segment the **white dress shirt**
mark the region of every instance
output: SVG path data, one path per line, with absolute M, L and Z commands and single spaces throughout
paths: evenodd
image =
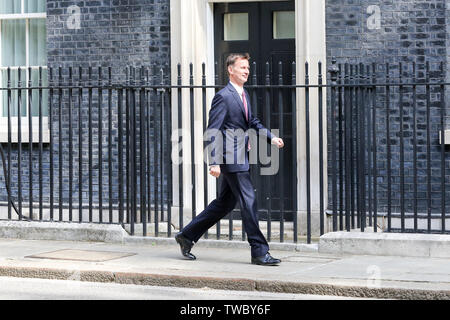
M 236 90 L 238 93 L 241 99 L 242 102 L 243 100 L 243 99 L 242 95 L 244 91 L 244 88 L 239 86 L 231 81 L 229 81 Z M 249 151 L 250 149 L 250 144 L 249 146 Z M 274 137 L 275 139 L 275 136 Z
M 231 81 L 229 82 L 231 83 L 238 93 L 241 99 L 241 101 L 243 100 L 242 95 L 244 91 L 244 88 L 242 87 L 240 87 L 236 84 Z

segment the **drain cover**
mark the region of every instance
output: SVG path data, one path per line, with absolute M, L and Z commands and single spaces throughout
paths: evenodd
M 88 261 L 91 262 L 101 262 L 131 256 L 136 254 L 134 253 L 115 252 L 103 251 L 81 250 L 68 249 L 60 250 L 27 256 L 27 258 L 51 259 L 62 260 Z

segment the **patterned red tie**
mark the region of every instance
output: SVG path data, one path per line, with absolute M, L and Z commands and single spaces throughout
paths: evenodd
M 248 111 L 247 104 L 245 96 L 245 92 L 243 91 L 242 95 L 243 103 L 245 111 L 246 119 L 248 122 Z
M 246 100 L 245 96 L 245 92 L 243 91 L 242 95 L 243 103 L 245 111 L 246 119 L 248 122 L 248 109 Z M 248 145 L 248 152 L 251 149 L 250 142 L 249 140 Z

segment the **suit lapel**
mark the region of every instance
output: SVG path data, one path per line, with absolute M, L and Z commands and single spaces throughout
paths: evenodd
M 232 94 L 240 108 L 243 114 L 245 120 L 245 110 L 242 99 L 241 98 L 236 90 L 231 83 L 228 83 L 228 88 L 229 90 Z M 246 94 L 248 112 L 249 112 L 248 116 L 250 117 L 250 105 L 247 98 L 249 96 Z M 245 90 L 244 91 L 245 93 Z

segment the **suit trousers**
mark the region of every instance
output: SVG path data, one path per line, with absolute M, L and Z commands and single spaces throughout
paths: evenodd
M 251 253 L 252 257 L 258 257 L 263 256 L 269 251 L 269 246 L 258 225 L 258 216 L 255 192 L 251 180 L 249 170 L 244 172 L 222 173 L 222 181 L 219 192 L 218 197 L 214 200 L 181 231 L 184 236 L 192 241 L 197 242 L 206 231 L 235 208 L 237 201 L 240 203 L 242 220 L 244 229 L 247 234 L 248 241 L 251 247 Z

